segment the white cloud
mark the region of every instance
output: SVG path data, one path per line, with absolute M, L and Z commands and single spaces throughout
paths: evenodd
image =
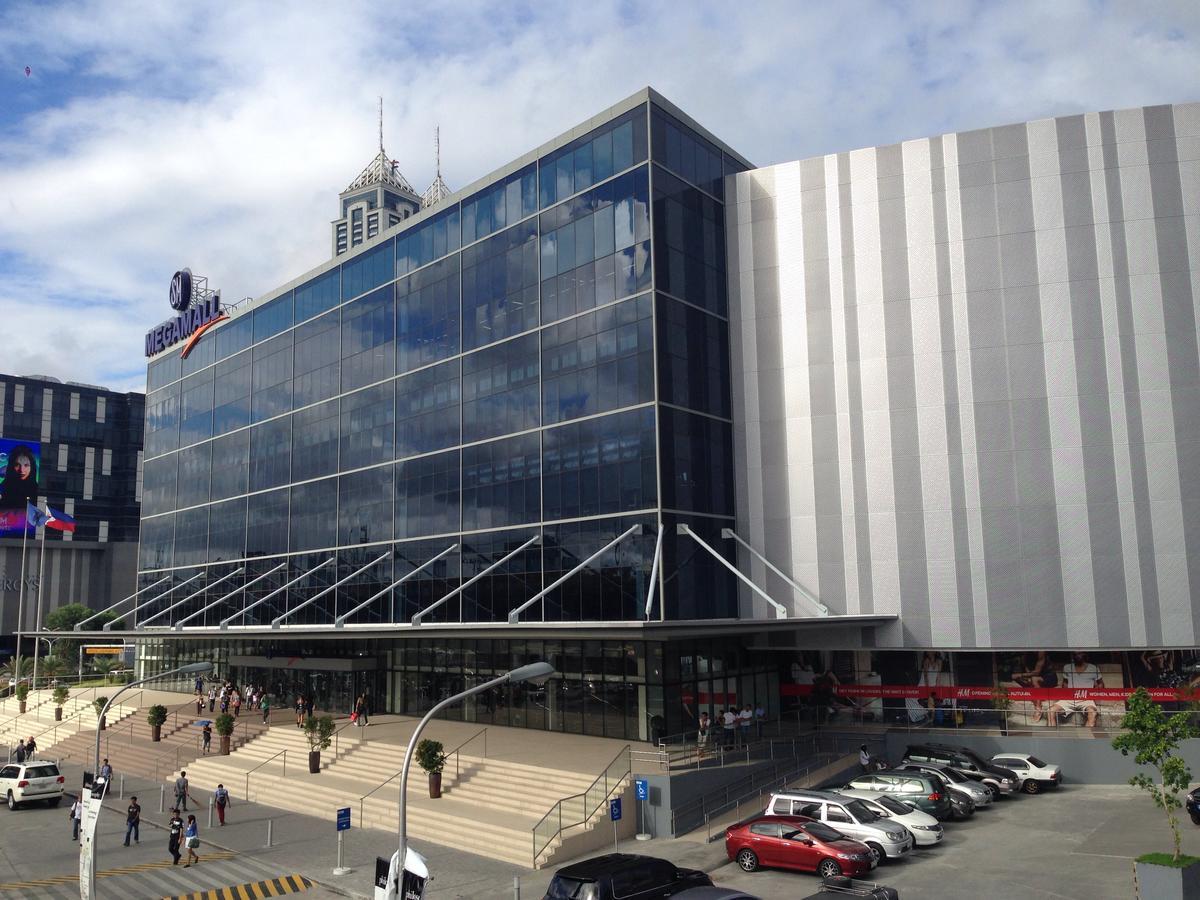
M 1200 79 L 1197 5 L 1021 4 L 851 3 L 830 7 L 790 3 L 730 4 L 402 4 L 381 14 L 380 4 L 83 2 L 9 4 L 0 15 L 0 58 L 16 62 L 0 78 L 0 334 L 8 334 L 0 372 L 36 371 L 127 388 L 142 384 L 142 333 L 166 316 L 166 285 L 174 269 L 188 264 L 231 298 L 263 293 L 326 259 L 337 195 L 374 153 L 376 96 L 385 96 L 387 149 L 419 191 L 432 179 L 432 129 L 441 122 L 444 173 L 453 188 L 470 182 L 649 83 L 760 164 L 919 136 L 1056 114 L 1189 99 Z

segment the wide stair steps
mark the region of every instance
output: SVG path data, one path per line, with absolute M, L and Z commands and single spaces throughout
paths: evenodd
M 0 721 L 0 755 L 6 756 L 14 750 L 18 740 L 34 736 L 38 747 L 38 755 L 43 758 L 49 757 L 51 748 L 55 748 L 81 731 L 86 730 L 93 734 L 98 720 L 90 696 L 70 698 L 64 703 L 61 720 L 55 720 L 56 705 L 49 698 L 49 692 L 39 692 L 47 696 L 38 698 L 37 705 L 32 704 L 35 696 L 31 693 L 25 714 L 18 714 Z M 108 725 L 115 725 L 136 712 L 136 708 L 119 704 L 109 710 L 107 721 Z M 17 709 L 14 701 L 13 712 Z
M 302 730 L 277 726 L 230 755 L 201 758 L 187 768 L 190 785 L 199 797 L 222 783 L 235 797 L 311 815 L 332 816 L 335 809 L 348 806 L 356 826 L 395 831 L 398 814 L 399 777 L 382 784 L 402 769 L 405 745 L 361 740 L 363 733 L 353 727 L 340 734 L 336 757 L 333 746 L 322 753 L 322 772 L 308 773 L 308 745 Z M 558 799 L 582 793 L 594 783 L 594 774 L 556 770 L 497 759 L 452 756 L 443 774 L 443 797 L 434 801 L 428 797 L 425 773 L 414 764 L 410 772 L 407 811 L 407 827 L 410 837 L 465 849 L 480 855 L 526 867 L 533 863 L 533 828 Z M 571 836 L 591 831 L 597 820 L 557 835 L 539 856 L 538 865 L 553 863 Z M 563 821 L 576 823 L 582 818 L 583 800 L 564 803 Z M 628 789 L 627 779 L 617 788 L 619 793 Z

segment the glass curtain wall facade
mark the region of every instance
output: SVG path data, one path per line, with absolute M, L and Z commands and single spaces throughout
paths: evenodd
M 148 374 L 145 487 L 139 587 L 171 574 L 179 589 L 139 611 L 139 621 L 159 625 L 262 625 L 287 614 L 286 624 L 403 623 L 425 609 L 424 622 L 504 622 L 511 611 L 634 525 L 644 525 L 521 615 L 531 621 L 619 621 L 646 617 L 713 618 L 736 615 L 736 589 L 727 573 L 674 526 L 683 521 L 714 542 L 734 515 L 722 178 L 742 165 L 650 100 L 460 200 L 451 199 L 396 233 L 220 326 L 183 361 L 176 352 L 152 360 Z M 664 526 L 663 595 L 648 582 L 658 526 Z M 282 593 L 277 588 L 311 569 L 311 573 Z M 436 602 L 478 575 L 461 593 Z

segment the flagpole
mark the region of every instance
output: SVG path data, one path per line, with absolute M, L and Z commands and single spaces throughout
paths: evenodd
M 19 682 L 20 674 L 23 611 L 26 570 L 26 549 L 28 529 L 28 512 L 26 512 L 26 525 L 23 530 L 21 568 L 21 581 L 19 589 L 19 597 L 16 650 L 14 676 Z M 27 511 L 30 504 L 27 503 Z
M 39 646 L 40 639 L 38 635 L 41 629 L 42 598 L 44 579 L 45 545 L 47 527 L 44 523 L 42 527 L 41 548 L 39 562 L 39 583 L 38 587 L 36 621 L 34 654 L 33 659 L 32 688 L 36 690 L 37 679 Z

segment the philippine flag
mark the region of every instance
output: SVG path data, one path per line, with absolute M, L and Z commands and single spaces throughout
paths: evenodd
M 26 529 L 37 529 L 47 524 L 49 517 L 46 512 L 31 503 L 27 502 L 26 517 Z
M 47 508 L 49 515 L 46 526 L 53 529 L 66 532 L 74 532 L 76 527 L 74 518 L 49 506 Z

